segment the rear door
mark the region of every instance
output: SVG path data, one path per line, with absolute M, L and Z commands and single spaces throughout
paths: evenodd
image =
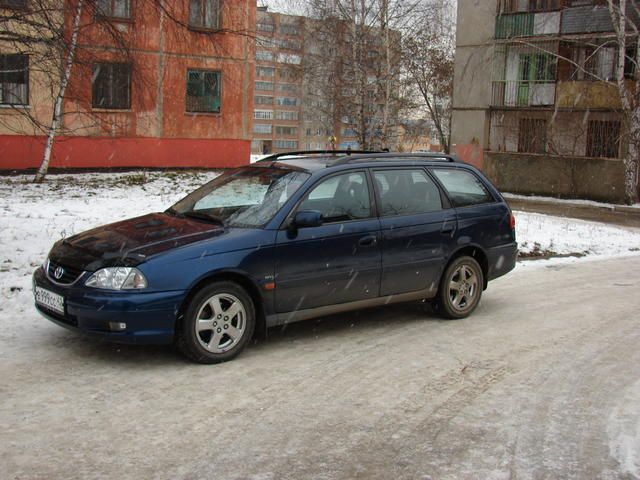
M 418 167 L 375 169 L 372 172 L 375 186 L 381 225 L 382 245 L 382 265 L 381 292 L 382 296 L 425 290 L 436 291 L 445 261 L 453 247 L 453 239 L 457 228 L 456 214 L 437 185 L 425 169 Z
M 315 210 L 323 213 L 324 221 L 322 226 L 279 231 L 277 237 L 276 292 L 276 312 L 281 313 L 375 298 L 379 295 L 381 259 L 379 235 L 380 225 L 373 207 L 373 194 L 368 173 L 364 170 L 337 174 L 322 180 L 313 187 L 294 211 Z
M 512 242 L 512 235 L 510 225 L 510 213 L 506 204 L 498 201 L 475 173 L 463 168 L 451 168 L 440 167 L 432 169 L 433 174 L 445 189 L 457 212 L 458 218 L 458 242 L 460 246 L 473 243 L 486 249 Z

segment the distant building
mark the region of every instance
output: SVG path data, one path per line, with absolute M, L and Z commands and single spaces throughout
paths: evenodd
M 51 167 L 219 167 L 243 164 L 249 161 L 252 126 L 251 111 L 253 103 L 254 44 L 248 33 L 253 31 L 255 23 L 255 0 L 179 0 L 168 5 L 171 16 L 158 8 L 154 2 L 137 2 L 133 0 L 115 0 L 97 3 L 102 12 L 86 11 L 79 41 L 83 52 L 74 68 L 69 86 L 60 138 L 56 140 Z M 0 43 L 0 169 L 24 169 L 38 166 L 42 158 L 45 133 L 29 124 L 21 113 L 28 111 L 43 125 L 50 123 L 53 108 L 52 85 L 44 84 L 35 55 L 18 52 L 10 43 Z M 92 21 L 98 14 L 126 39 L 128 55 L 120 55 L 102 26 Z M 0 2 L 0 9 L 20 9 L 27 5 L 27 1 Z
M 619 94 L 613 81 L 618 50 L 611 43 L 613 28 L 606 2 L 599 0 L 547 0 L 543 1 L 489 0 L 459 0 L 452 133 L 452 142 L 461 156 L 484 169 L 500 188 L 507 191 L 571 197 L 583 197 L 609 201 L 624 201 L 624 168 L 622 160 L 628 147 L 623 141 Z M 625 75 L 633 76 L 633 61 L 625 65 Z

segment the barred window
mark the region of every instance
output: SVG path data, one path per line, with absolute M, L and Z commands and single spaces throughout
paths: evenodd
M 215 29 L 219 28 L 219 0 L 190 0 L 189 25 L 196 28 Z
M 271 110 L 254 110 L 254 119 L 264 119 L 269 120 L 273 118 L 273 111 Z
M 589 121 L 587 133 L 587 156 L 592 157 L 619 158 L 621 125 L 619 121 Z
M 543 119 L 524 118 L 519 120 L 518 145 L 518 152 L 527 153 L 536 153 L 540 154 L 546 152 L 547 144 L 547 121 Z
M 96 108 L 115 109 L 129 109 L 131 105 L 131 65 L 124 63 L 99 63 L 93 65 L 92 103 L 92 107 Z
M 96 6 L 97 14 L 101 16 L 115 18 L 122 18 L 127 19 L 131 17 L 130 0 L 98 0 Z
M 221 72 L 217 71 L 195 70 L 188 70 L 187 77 L 186 108 L 188 112 L 219 113 L 221 109 Z
M 5 105 L 29 105 L 29 58 L 27 55 L 13 54 L 8 55 L 0 55 L 0 104 Z

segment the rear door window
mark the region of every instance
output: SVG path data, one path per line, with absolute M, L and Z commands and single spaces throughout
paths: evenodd
M 482 183 L 477 176 L 470 172 L 458 169 L 434 169 L 432 171 L 448 192 L 449 196 L 455 207 L 462 207 L 495 202 L 495 200 Z
M 380 216 L 394 216 L 416 214 L 438 211 L 442 209 L 442 203 L 439 189 L 433 180 L 421 169 L 404 169 L 400 170 L 380 170 L 374 171 L 374 179 L 380 200 Z

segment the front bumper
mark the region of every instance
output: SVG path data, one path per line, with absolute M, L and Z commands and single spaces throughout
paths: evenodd
M 43 269 L 40 268 L 33 273 L 33 284 L 63 296 L 65 300 L 65 313 L 61 314 L 36 303 L 36 308 L 44 317 L 61 326 L 69 329 L 117 343 L 140 344 L 169 344 L 173 342 L 176 320 L 181 305 L 186 295 L 185 291 L 159 292 L 110 292 L 84 287 L 84 277 L 76 284 L 69 286 L 62 286 L 55 284 L 48 279 Z M 110 322 L 126 323 L 126 330 L 115 332 L 111 330 Z

